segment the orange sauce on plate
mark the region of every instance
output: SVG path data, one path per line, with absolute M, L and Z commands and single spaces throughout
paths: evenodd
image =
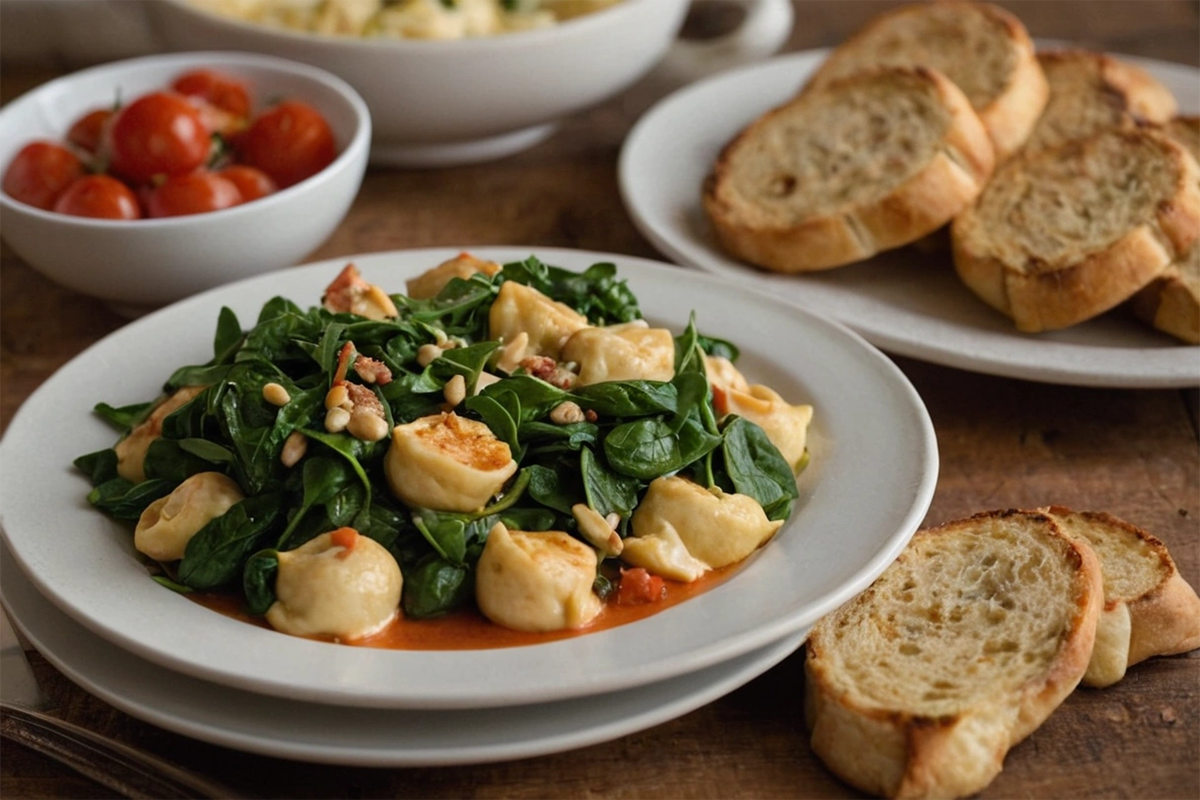
M 340 642 L 356 646 L 403 650 L 472 650 L 526 646 L 564 639 L 625 625 L 645 618 L 692 598 L 720 584 L 735 572 L 733 567 L 710 571 L 696 581 L 689 583 L 666 580 L 667 595 L 658 601 L 629 605 L 619 605 L 612 601 L 607 602 L 598 617 L 584 628 L 540 633 L 517 631 L 492 623 L 474 608 L 460 610 L 435 618 L 419 620 L 399 617 L 377 634 L 361 639 Z M 193 601 L 228 617 L 269 629 L 265 619 L 248 615 L 239 596 L 196 591 L 185 596 Z M 312 637 L 320 640 L 333 641 L 327 637 Z

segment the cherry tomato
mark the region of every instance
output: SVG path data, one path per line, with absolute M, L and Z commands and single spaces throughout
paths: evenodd
M 251 105 L 249 93 L 245 85 L 236 78 L 213 70 L 197 69 L 180 75 L 172 84 L 171 88 L 180 94 L 192 97 L 199 97 L 208 103 L 237 117 L 245 118 L 250 115 Z
M 6 169 L 0 187 L 7 194 L 17 200 L 44 210 L 50 210 L 64 190 L 85 174 L 84 166 L 79 157 L 62 145 L 50 142 L 41 141 L 28 144 L 20 150 Z
M 181 95 L 165 92 L 154 92 L 138 98 L 118 112 L 111 129 L 111 168 L 117 174 L 135 183 L 147 183 L 160 175 L 178 175 L 190 172 L 203 164 L 210 151 L 211 131 L 204 122 L 199 111 Z
M 243 201 L 235 183 L 210 172 L 200 170 L 191 173 L 169 177 L 158 186 L 148 191 L 146 198 L 146 207 L 149 217 L 163 217 L 187 215 L 214 211 L 237 205 Z
M 327 122 L 317 110 L 307 104 L 296 101 L 285 101 L 265 111 L 253 121 L 238 143 L 243 162 L 260 169 L 272 178 L 280 188 L 288 187 L 317 173 L 332 162 L 336 155 L 334 136 Z
M 277 191 L 277 187 L 272 179 L 259 169 L 243 165 L 233 165 L 220 170 L 216 173 L 221 177 L 233 183 L 238 189 L 243 201 L 247 202 L 261 198 Z
M 69 142 L 78 146 L 89 153 L 95 154 L 98 150 L 102 140 L 106 125 L 113 115 L 112 111 L 108 109 L 98 109 L 87 113 L 78 119 L 68 130 L 67 138 Z
M 129 220 L 141 218 L 141 212 L 137 199 L 132 190 L 120 181 L 109 176 L 97 174 L 82 177 L 69 186 L 60 196 L 54 206 L 56 212 L 78 216 L 108 219 Z

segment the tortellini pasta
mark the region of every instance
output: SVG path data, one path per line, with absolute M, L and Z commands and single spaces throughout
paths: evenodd
M 567 341 L 562 351 L 562 360 L 579 364 L 578 385 L 588 385 L 605 381 L 633 380 L 637 379 L 667 381 L 674 376 L 675 340 L 669 330 L 658 328 L 649 328 L 644 321 L 639 321 L 603 327 L 588 327 L 575 332 Z
M 489 313 L 489 338 L 510 342 L 522 332 L 529 336 L 524 355 L 542 355 L 558 359 L 567 340 L 573 333 L 589 326 L 586 318 L 563 303 L 555 301 L 535 289 L 513 281 L 507 281 L 502 285 Z
M 715 391 L 719 390 L 727 392 L 731 390 L 742 391 L 748 391 L 750 387 L 748 381 L 729 359 L 721 356 L 706 355 L 705 360 L 705 368 L 708 379 Z
M 527 532 L 509 529 L 499 522 L 490 531 L 476 570 L 476 599 L 481 612 L 491 621 L 511 629 L 540 632 L 584 627 L 598 615 L 603 602 L 592 590 L 598 562 L 596 551 L 562 531 Z
M 407 505 L 445 511 L 472 512 L 484 507 L 518 469 L 508 445 L 496 437 L 484 423 L 461 417 L 451 412 L 423 417 L 407 424 L 396 426 L 392 432 L 392 441 L 384 460 L 384 469 L 388 484 L 395 496 Z
M 804 460 L 808 427 L 813 415 L 813 407 L 809 405 L 791 405 L 767 386 L 757 384 L 749 387 L 746 391 L 732 390 L 725 392 L 722 400 L 717 403 L 718 411 L 726 415 L 733 414 L 746 418 L 760 426 L 794 472 L 798 471 Z
M 278 571 L 275 584 L 276 600 L 267 611 L 266 619 L 274 629 L 293 635 L 308 636 L 329 636 L 338 639 L 359 639 L 379 632 L 398 615 L 403 581 L 401 571 L 394 557 L 379 543 L 347 527 L 337 531 L 321 534 L 298 548 L 278 554 Z
M 244 499 L 244 495 L 237 483 L 222 473 L 214 472 L 201 472 L 187 478 L 168 495 L 152 502 L 142 513 L 135 528 L 134 543 L 138 551 L 158 561 L 166 562 L 182 559 L 188 542 L 212 520 L 223 515 L 232 506 Z
M 453 278 L 469 279 L 474 274 L 481 273 L 490 277 L 499 272 L 502 268 L 498 263 L 479 259 L 464 251 L 454 258 L 446 261 L 414 278 L 410 279 L 406 282 L 407 295 L 413 299 L 425 299 L 436 297 Z
M 145 481 L 144 462 L 150 443 L 161 436 L 163 420 L 173 412 L 183 406 L 206 388 L 202 386 L 186 386 L 180 388 L 154 409 L 144 421 L 132 429 L 127 436 L 117 443 L 114 448 L 118 458 L 117 471 L 119 476 L 135 483 Z
M 622 557 L 636 566 L 641 566 L 653 572 L 666 569 L 665 576 L 694 581 L 684 576 L 695 570 L 695 565 L 679 552 L 675 542 L 679 542 L 688 556 L 709 568 L 720 568 L 743 560 L 773 536 L 783 523 L 769 520 L 761 506 L 750 496 L 724 492 L 718 488 L 707 489 L 678 476 L 658 477 L 651 483 L 644 498 L 634 511 L 631 522 L 634 537 L 626 540 Z M 643 539 L 660 541 L 652 544 L 638 544 Z

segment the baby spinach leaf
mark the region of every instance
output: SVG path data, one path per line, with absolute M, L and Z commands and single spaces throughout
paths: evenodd
M 466 531 L 467 523 L 462 516 L 425 509 L 414 513 L 413 522 L 433 548 L 441 557 L 455 564 L 464 564 L 466 552 Z
M 189 540 L 178 569 L 178 581 L 194 589 L 214 589 L 227 584 L 241 574 L 244 560 L 269 534 L 284 507 L 284 498 L 275 492 L 246 498 L 207 524 Z
M 517 375 L 486 387 L 477 397 L 491 397 L 498 400 L 508 408 L 513 405 L 511 401 L 505 401 L 499 396 L 506 392 L 512 394 L 519 402 L 515 404 L 520 414 L 513 417 L 518 423 L 541 418 L 561 402 L 570 399 L 570 395 L 565 391 L 543 380 L 527 375 Z
M 118 407 L 114 407 L 106 403 L 98 403 L 93 409 L 96 414 L 119 430 L 124 431 L 131 428 L 143 420 L 147 416 L 154 406 L 155 402 L 146 402 Z
M 234 457 L 232 452 L 227 448 L 209 440 L 200 438 L 187 438 L 178 440 L 179 449 L 213 463 L 224 463 L 233 461 Z
M 477 414 L 497 438 L 508 444 L 515 457 L 521 450 L 517 422 L 520 416 L 520 405 L 515 395 L 499 393 L 492 395 L 478 395 L 468 398 L 466 402 L 467 410 Z M 515 409 L 515 414 L 508 409 L 503 401 L 507 401 Z
M 528 531 L 544 531 L 562 527 L 556 514 L 548 509 L 544 508 L 510 508 L 499 515 L 500 520 L 510 529 Z
M 212 463 L 183 449 L 179 441 L 160 437 L 153 440 L 147 450 L 142 467 L 147 478 L 155 478 L 167 480 L 174 485 L 181 483 L 189 477 L 198 473 L 214 470 Z
M 324 329 L 317 348 L 312 356 L 322 371 L 328 376 L 330 383 L 337 366 L 338 355 L 342 345 L 341 337 L 347 326 L 343 323 L 331 322 Z
M 752 497 L 761 505 L 770 520 L 786 519 L 798 494 L 797 486 L 790 467 L 760 426 L 745 418 L 733 416 L 724 425 L 722 449 L 725 470 L 737 492 Z
M 580 468 L 587 505 L 603 516 L 616 512 L 622 517 L 628 516 L 637 503 L 637 497 L 640 486 L 638 481 L 618 474 L 606 468 L 588 446 L 580 450 Z
M 93 486 L 95 486 L 118 477 L 117 469 L 118 459 L 115 449 L 109 448 L 78 457 L 73 462 L 74 466 L 86 474 Z
M 175 581 L 165 575 L 152 575 L 152 580 L 169 589 L 179 594 L 191 594 L 194 590 Z
M 254 616 L 263 616 L 276 600 L 274 585 L 279 565 L 277 549 L 265 549 L 257 552 L 248 559 L 243 571 L 243 589 L 247 603 L 247 611 Z
M 623 418 L 675 412 L 679 404 L 677 387 L 669 382 L 645 380 L 629 380 L 597 383 L 575 389 L 571 395 L 582 408 L 594 410 L 599 415 Z
M 411 391 L 422 393 L 441 391 L 447 382 L 456 375 L 462 375 L 468 387 L 474 386 L 488 359 L 498 346 L 500 342 L 488 341 L 466 347 L 443 350 L 442 355 L 427 365 L 417 380 L 411 384 Z
M 721 437 L 706 431 L 699 419 L 698 413 L 694 412 L 685 417 L 678 431 L 659 417 L 647 417 L 618 425 L 605 437 L 603 449 L 609 465 L 621 474 L 648 481 L 661 475 L 673 473 L 702 457 L 720 444 Z
M 572 506 L 583 498 L 582 488 L 578 483 L 578 478 L 567 470 L 562 471 L 539 465 L 531 465 L 525 469 L 529 477 L 528 494 L 536 501 L 565 515 L 570 516 Z
M 738 347 L 729 341 L 722 339 L 698 334 L 696 338 L 697 345 L 708 355 L 725 358 L 732 362 L 736 362 L 740 356 L 740 351 Z
M 302 469 L 303 481 L 303 492 L 301 504 L 276 542 L 276 549 L 292 549 L 287 546 L 289 538 L 304 517 L 314 506 L 326 504 L 335 498 L 356 477 L 352 468 L 344 462 L 330 458 L 318 457 L 305 458 Z
M 241 344 L 243 337 L 243 332 L 236 314 L 229 307 L 222 307 L 219 313 L 217 326 L 214 336 L 214 363 L 220 364 L 231 360 L 234 353 Z
M 406 616 L 417 619 L 434 617 L 463 606 L 470 601 L 473 591 L 472 571 L 464 565 L 451 562 L 437 555 L 431 554 L 405 575 L 403 587 L 403 608 Z
M 177 484 L 171 481 L 159 479 L 149 479 L 135 484 L 123 478 L 118 477 L 106 481 L 96 486 L 88 495 L 88 502 L 113 518 L 120 520 L 137 521 L 146 507 L 156 500 L 169 494 Z

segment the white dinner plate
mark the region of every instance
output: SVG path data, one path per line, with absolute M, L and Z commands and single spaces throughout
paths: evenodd
M 518 707 L 469 710 L 380 710 L 322 705 L 255 694 L 184 676 L 143 660 L 103 640 L 71 620 L 38 593 L 0 543 L 0 599 L 18 627 L 45 658 L 80 686 L 126 713 L 166 729 L 204 741 L 262 755 L 315 762 L 376 767 L 440 766 L 518 759 L 565 751 L 603 742 L 666 722 L 725 695 L 773 667 L 801 646 L 808 631 L 794 633 L 777 642 L 725 662 L 672 679 L 606 695 Z
M 1032 335 L 1017 332 L 1008 318 L 984 304 L 958 280 L 947 253 L 926 254 L 909 247 L 838 269 L 796 276 L 762 272 L 724 253 L 718 245 L 700 204 L 701 185 L 722 147 L 749 122 L 793 96 L 829 51 L 813 50 L 776 58 L 709 78 L 670 95 L 644 114 L 627 138 L 619 162 L 619 182 L 626 206 L 637 227 L 658 249 L 680 263 L 715 273 L 839 320 L 889 352 L 972 371 L 1062 384 L 1157 388 L 1200 384 L 1200 352 L 1118 311 L 1065 330 Z M 1129 57 L 1173 90 L 1183 113 L 1200 113 L 1200 72 L 1192 67 Z
M 132 546 L 130 529 L 99 514 L 86 503 L 89 482 L 71 466 L 73 457 L 112 445 L 115 433 L 90 411 L 98 400 L 120 405 L 152 398 L 175 367 L 207 361 L 219 308 L 228 304 L 245 324 L 254 320 L 263 302 L 278 293 L 306 306 L 318 302 L 323 289 L 349 259 L 355 261 L 368 281 L 402 292 L 404 280 L 459 252 L 448 249 L 373 254 L 281 271 L 213 290 L 133 322 L 85 351 L 45 382 L 17 412 L 0 446 L 0 523 L 15 558 L 42 593 L 94 633 L 150 661 L 235 688 L 317 702 L 380 708 L 472 708 L 552 701 L 624 689 L 682 675 L 744 654 L 806 628 L 868 585 L 901 551 L 928 509 L 937 476 L 936 440 L 927 412 L 911 385 L 888 359 L 852 332 L 807 312 L 694 271 L 623 256 L 535 247 L 545 261 L 577 270 L 601 260 L 616 262 L 652 322 L 681 330 L 695 308 L 699 330 L 742 346 L 741 368 L 750 378 L 773 386 L 787 399 L 816 407 L 810 437 L 811 466 L 799 477 L 800 498 L 790 521 L 728 580 L 695 598 L 629 625 L 533 646 L 471 651 L 404 651 L 353 647 L 289 636 L 216 614 L 150 581 Z M 531 249 L 478 247 L 475 254 L 503 262 L 526 258 Z

